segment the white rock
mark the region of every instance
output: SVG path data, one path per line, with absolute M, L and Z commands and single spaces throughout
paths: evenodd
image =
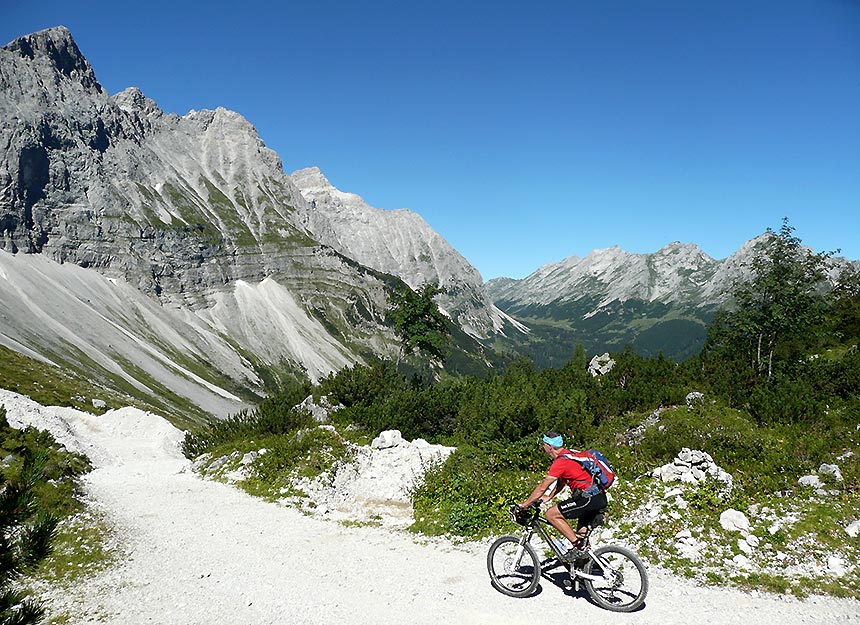
M 100 399 L 92 399 L 92 404 L 94 408 L 99 409 L 103 409 L 107 406 L 106 402 Z
M 836 481 L 840 482 L 844 479 L 838 466 L 834 464 L 822 464 L 818 470 L 819 474 L 832 475 Z
M 685 399 L 687 407 L 691 409 L 696 406 L 702 406 L 704 401 L 704 394 L 700 392 L 695 392 L 695 391 L 687 394 Z
M 610 372 L 616 363 L 610 356 L 608 352 L 599 356 L 595 355 L 590 362 L 588 366 L 588 372 L 594 377 L 605 375 Z
M 680 482 L 687 484 L 696 484 L 697 482 L 696 478 L 692 472 L 685 472 L 680 475 Z
M 675 538 L 678 539 L 691 538 L 692 536 L 691 532 L 688 530 L 681 530 L 675 534 Z
M 760 539 L 756 536 L 750 533 L 745 539 L 749 546 L 753 549 L 759 548 L 760 543 Z
M 860 534 L 860 520 L 856 520 L 848 525 L 845 529 L 846 532 L 850 537 L 855 538 Z
M 389 430 L 381 432 L 372 442 L 370 447 L 380 450 L 398 446 L 404 442 L 400 430 Z
M 807 486 L 815 488 L 821 488 L 823 485 L 818 475 L 807 475 L 802 477 L 798 479 L 798 484 L 802 486 Z
M 746 540 L 741 538 L 737 540 L 737 546 L 743 553 L 747 555 L 751 555 L 753 551 L 752 547 L 749 544 Z
M 837 556 L 830 556 L 827 561 L 827 570 L 832 574 L 838 577 L 845 575 L 847 571 L 846 565 L 844 561 L 841 557 Z
M 732 561 L 737 567 L 746 569 L 751 568 L 751 560 L 747 556 L 740 554 L 733 557 Z
M 749 520 L 747 518 L 742 512 L 732 509 L 728 509 L 721 514 L 719 521 L 722 528 L 728 531 L 749 532 L 750 526 Z

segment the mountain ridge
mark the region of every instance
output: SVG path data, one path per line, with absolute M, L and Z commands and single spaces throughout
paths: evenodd
M 397 351 L 397 340 L 385 317 L 390 294 L 401 287 L 400 277 L 367 266 L 323 241 L 307 227 L 315 211 L 283 169 L 280 157 L 265 145 L 253 125 L 239 114 L 223 108 L 167 114 L 134 86 L 109 97 L 66 28 L 59 27 L 24 36 L 0 49 L 0 138 L 8 148 L 0 157 L 0 241 L 4 270 L 15 279 L 0 281 L 1 307 L 0 343 L 14 349 L 23 345 L 48 361 L 85 368 L 91 376 L 104 375 L 144 393 L 220 396 L 229 389 L 244 388 L 237 410 L 265 393 L 264 386 L 290 372 L 307 375 L 313 380 L 373 355 L 390 355 Z M 131 295 L 129 310 L 110 304 L 114 296 L 97 297 L 98 307 L 79 305 L 81 297 L 61 286 L 70 277 L 63 264 L 98 273 L 85 279 L 101 290 L 128 285 L 156 304 L 155 308 Z M 23 298 L 22 276 L 32 275 L 31 263 L 14 261 L 18 252 L 38 255 L 57 264 L 40 268 L 46 292 Z M 59 338 L 78 326 L 70 311 L 107 322 L 104 332 L 87 333 L 86 357 L 82 359 L 82 345 Z M 492 304 L 484 292 L 485 312 L 473 307 L 484 325 L 463 323 L 476 334 L 494 332 Z M 200 347 L 189 351 L 199 363 L 190 368 L 182 335 L 199 337 Z M 461 337 L 454 349 L 471 351 L 483 362 L 482 347 Z M 121 328 L 135 340 L 110 342 L 107 327 Z M 122 349 L 137 350 L 132 344 L 147 347 L 130 361 Z M 25 318 L 51 319 L 52 323 L 34 328 Z M 452 307 L 454 319 L 474 311 Z M 67 306 L 56 308 L 51 297 L 66 300 Z M 477 294 L 484 290 L 480 277 L 474 284 Z M 221 401 L 218 415 L 231 412 Z

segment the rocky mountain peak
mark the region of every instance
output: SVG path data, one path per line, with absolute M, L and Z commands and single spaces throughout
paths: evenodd
M 116 106 L 122 110 L 129 113 L 137 113 L 145 116 L 154 115 L 160 116 L 162 112 L 155 102 L 144 95 L 140 89 L 136 87 L 129 87 L 124 90 L 114 95 L 111 99 Z
M 54 69 L 68 78 L 80 81 L 86 88 L 93 88 L 102 93 L 103 89 L 96 79 L 92 68 L 81 52 L 68 29 L 63 26 L 57 26 L 18 38 L 6 45 L 4 49 L 18 54 L 21 58 L 32 61 L 41 61 L 46 62 Z
M 313 166 L 294 171 L 291 176 L 294 182 L 303 189 L 321 189 L 326 188 L 335 189 L 329 181 L 324 175 L 318 167 Z

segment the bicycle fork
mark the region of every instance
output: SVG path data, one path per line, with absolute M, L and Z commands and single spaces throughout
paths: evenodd
M 525 552 L 525 546 L 531 539 L 535 530 L 531 529 L 524 532 L 518 544 L 518 547 L 512 565 L 515 571 L 519 569 L 522 557 Z

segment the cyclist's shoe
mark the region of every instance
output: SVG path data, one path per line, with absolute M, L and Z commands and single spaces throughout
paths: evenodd
M 578 548 L 575 544 L 574 546 L 565 553 L 562 557 L 562 561 L 569 563 L 576 563 L 576 561 L 582 559 L 586 556 L 586 552 Z

